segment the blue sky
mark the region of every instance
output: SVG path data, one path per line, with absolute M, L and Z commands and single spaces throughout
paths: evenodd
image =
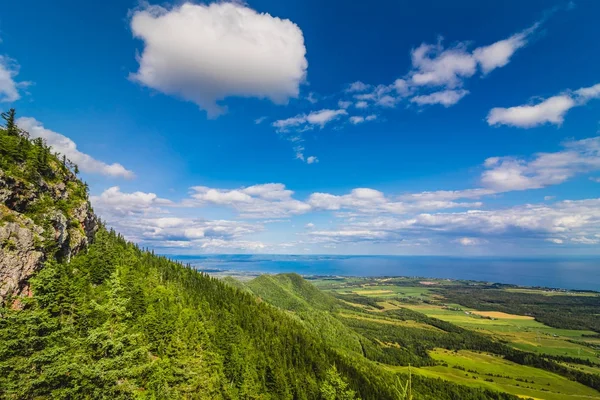
M 530 255 L 600 254 L 600 48 L 599 3 L 590 1 L 454 1 L 381 1 L 377 5 L 336 0 L 148 3 L 108 0 L 100 6 L 91 2 L 26 0 L 5 4 L 0 15 L 0 109 L 17 108 L 21 126 L 76 162 L 90 186 L 93 205 L 105 221 L 135 241 L 165 254 L 246 253 Z

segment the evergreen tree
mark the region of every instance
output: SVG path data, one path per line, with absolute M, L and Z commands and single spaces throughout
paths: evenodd
M 16 112 L 14 108 L 12 108 L 8 111 L 1 114 L 1 117 L 6 121 L 5 128 L 8 134 L 12 136 L 19 136 L 19 131 L 15 121 L 15 116 Z
M 335 365 L 327 369 L 325 380 L 321 386 L 321 395 L 323 400 L 360 400 L 356 395 L 354 391 L 348 388 L 348 384 L 339 374 Z

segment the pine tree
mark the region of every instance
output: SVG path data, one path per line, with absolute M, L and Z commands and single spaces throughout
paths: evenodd
M 11 108 L 10 110 L 1 114 L 1 116 L 6 122 L 5 128 L 8 134 L 12 136 L 17 136 L 19 135 L 19 131 L 17 126 L 15 122 L 15 116 L 16 112 L 14 108 Z
M 339 374 L 335 365 L 326 371 L 325 381 L 321 384 L 321 393 L 323 400 L 359 400 L 354 391 L 348 388 L 348 384 Z

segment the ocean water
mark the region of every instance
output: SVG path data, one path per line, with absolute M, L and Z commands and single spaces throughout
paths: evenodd
M 539 286 L 555 288 L 600 291 L 600 257 L 530 258 L 513 258 L 479 257 L 468 258 L 423 256 L 340 256 L 248 255 L 209 255 L 205 256 L 168 256 L 210 273 L 220 271 L 234 273 L 273 273 L 294 272 L 304 275 L 378 276 L 412 276 L 437 278 L 462 279 L 529 286 Z

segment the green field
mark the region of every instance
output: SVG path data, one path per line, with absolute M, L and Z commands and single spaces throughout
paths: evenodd
M 600 399 L 600 393 L 592 389 L 558 375 L 535 368 L 519 365 L 490 354 L 467 351 L 454 352 L 442 349 L 438 349 L 429 353 L 435 359 L 448 365 L 419 368 L 411 368 L 412 373 L 439 378 L 474 387 L 481 387 L 510 393 L 521 397 L 528 398 L 551 400 L 572 399 Z M 409 367 L 389 367 L 396 371 L 407 372 Z
M 468 314 L 464 312 L 472 312 L 472 309 L 463 308 L 463 311 L 453 311 L 436 305 L 424 304 L 403 304 L 396 302 L 396 304 L 457 325 L 466 328 L 495 336 L 511 343 L 513 347 L 523 350 L 543 354 L 566 356 L 581 358 L 600 363 L 599 351 L 583 345 L 570 342 L 569 339 L 583 340 L 583 335 L 591 335 L 595 332 L 553 328 L 531 319 L 489 319 L 472 314 Z
M 383 311 L 403 307 L 473 330 L 488 334 L 508 342 L 515 348 L 540 354 L 581 358 L 600 363 L 600 351 L 581 344 L 571 343 L 570 339 L 592 343 L 599 343 L 598 339 L 584 337 L 584 335 L 594 335 L 594 331 L 563 329 L 550 327 L 529 317 L 516 315 L 512 318 L 487 318 L 472 313 L 485 310 L 477 310 L 457 304 L 445 303 L 443 298 L 435 291 L 436 286 L 449 285 L 447 280 L 426 280 L 436 285 L 425 285 L 418 283 L 423 280 L 412 281 L 416 286 L 403 286 L 412 282 L 396 278 L 377 281 L 372 279 L 366 283 L 355 278 L 344 282 L 336 281 L 321 284 L 322 289 L 339 294 L 352 294 L 362 296 L 376 300 L 382 310 L 376 310 L 371 307 L 362 307 L 370 311 Z M 507 288 L 506 291 L 518 293 L 539 294 L 546 296 L 578 296 L 580 292 L 547 291 L 539 289 L 515 288 Z M 598 294 L 583 292 L 583 296 L 590 297 Z M 392 282 L 400 282 L 401 286 L 390 284 Z

